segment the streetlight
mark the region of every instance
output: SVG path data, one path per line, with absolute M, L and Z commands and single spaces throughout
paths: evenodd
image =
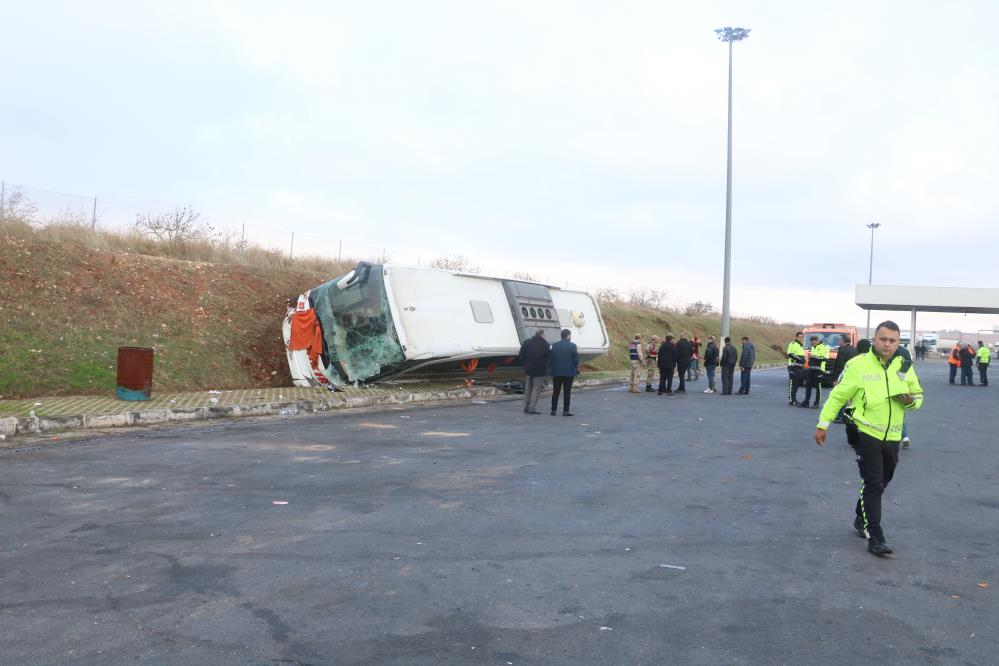
M 872 283 L 873 257 L 874 230 L 880 227 L 881 223 L 870 223 L 865 226 L 871 230 L 870 256 L 869 271 L 869 287 Z M 867 313 L 866 338 L 870 339 L 870 308 L 868 308 Z
M 727 27 L 714 30 L 720 41 L 727 42 L 729 47 L 728 100 L 728 125 L 727 170 L 726 216 L 722 316 L 722 329 L 721 334 L 722 340 L 729 335 L 730 305 L 731 224 L 732 184 L 732 43 L 747 38 L 750 33 L 749 29 Z

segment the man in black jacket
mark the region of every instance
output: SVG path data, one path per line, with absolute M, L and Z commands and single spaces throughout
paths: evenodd
M 959 353 L 961 377 L 961 385 L 975 386 L 973 379 L 973 366 L 976 356 L 970 344 L 965 344 L 961 349 Z
M 544 339 L 544 330 L 538 329 L 533 337 L 523 343 L 520 352 L 520 360 L 526 372 L 524 414 L 539 414 L 536 408 L 539 397 L 544 386 L 551 352 L 549 343 Z
M 750 390 L 751 378 L 751 372 L 755 364 L 756 354 L 755 347 L 746 335 L 741 338 L 742 346 L 742 352 L 739 360 L 739 364 L 741 369 L 740 388 L 737 392 L 742 395 L 748 395 Z
M 679 386 L 676 393 L 686 393 L 685 386 L 685 379 L 691 363 L 693 354 L 693 344 L 685 337 L 681 337 L 676 344 L 677 372 L 679 379 Z
M 708 336 L 705 350 L 703 358 L 703 363 L 707 377 L 708 385 L 704 392 L 707 393 L 712 393 L 716 392 L 715 373 L 719 360 L 719 351 L 714 336 Z
M 722 379 L 722 395 L 731 395 L 732 391 L 734 375 L 734 370 L 737 362 L 738 354 L 737 350 L 731 343 L 731 338 L 727 336 L 724 339 L 724 346 L 721 353 L 721 360 L 720 360 Z
M 673 375 L 676 365 L 676 348 L 674 344 L 672 335 L 667 335 L 659 350 L 657 361 L 660 372 L 660 380 L 658 388 L 658 395 L 665 393 L 668 395 L 673 395 L 672 387 Z
M 833 382 L 837 381 L 843 370 L 847 362 L 856 356 L 856 351 L 851 343 L 849 334 L 841 334 L 840 344 L 837 350 L 837 357 L 834 364 L 834 371 Z

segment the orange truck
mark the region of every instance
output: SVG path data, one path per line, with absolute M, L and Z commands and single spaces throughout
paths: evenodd
M 858 331 L 856 327 L 840 323 L 816 323 L 802 329 L 804 336 L 804 346 L 806 353 L 806 368 L 810 364 L 811 336 L 817 336 L 829 349 L 829 359 L 826 365 L 826 372 L 823 377 L 822 382 L 824 386 L 832 386 L 835 380 L 833 369 L 841 341 L 841 337 L 844 333 L 849 336 L 850 344 L 856 347 L 858 339 Z

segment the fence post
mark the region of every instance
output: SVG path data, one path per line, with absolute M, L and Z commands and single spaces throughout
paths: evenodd
M 5 182 L 0 181 L 0 221 L 4 221 L 6 216 L 5 209 Z
M 91 230 L 94 231 L 96 226 L 96 216 L 97 202 L 97 198 L 95 195 L 93 204 L 92 217 Z
M 339 241 L 337 260 L 339 262 L 341 261 L 342 251 L 342 240 Z
M 294 236 L 294 231 L 292 231 L 291 234 L 291 243 L 289 253 L 289 259 L 293 258 Z

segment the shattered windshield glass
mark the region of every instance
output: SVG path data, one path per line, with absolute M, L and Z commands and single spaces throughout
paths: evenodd
M 361 263 L 355 270 L 355 275 L 349 279 L 350 274 L 330 281 L 310 291 L 310 300 L 320 322 L 330 361 L 327 377 L 336 384 L 365 380 L 380 374 L 386 366 L 392 366 L 406 359 L 396 335 L 385 293 L 381 266 Z

